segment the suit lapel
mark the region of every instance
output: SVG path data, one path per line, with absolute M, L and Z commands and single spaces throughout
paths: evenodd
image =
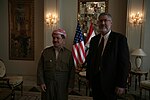
M 110 33 L 110 34 L 107 42 L 104 50 L 103 55 L 107 54 L 111 48 L 111 44 L 113 40 L 113 32 Z
M 101 35 L 98 35 L 95 40 L 94 43 L 95 50 L 97 50 L 97 48 L 98 48 Z

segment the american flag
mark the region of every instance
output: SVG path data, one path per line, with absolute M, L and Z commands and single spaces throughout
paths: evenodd
M 94 28 L 93 27 L 93 23 L 91 21 L 89 32 L 86 38 L 85 45 L 86 51 L 86 55 L 87 55 L 89 50 L 89 46 L 91 38 L 95 36 Z
M 74 39 L 72 51 L 73 57 L 74 59 L 74 63 L 76 68 L 80 65 L 84 63 L 86 55 L 85 50 L 84 41 L 84 37 L 81 30 L 79 22 L 78 22 L 76 30 L 76 33 Z

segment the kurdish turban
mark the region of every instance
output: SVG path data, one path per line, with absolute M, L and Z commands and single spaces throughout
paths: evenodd
M 53 31 L 52 35 L 56 34 L 57 35 L 63 35 L 66 39 L 66 33 L 64 29 L 57 29 Z

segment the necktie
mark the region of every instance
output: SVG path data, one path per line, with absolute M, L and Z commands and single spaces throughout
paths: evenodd
M 99 71 L 101 69 L 102 65 L 101 66 L 102 62 L 102 55 L 104 44 L 104 36 L 103 38 L 102 36 L 101 41 L 98 47 L 97 51 L 96 64 L 97 68 L 99 68 Z
M 100 44 L 98 48 L 99 49 L 98 51 L 99 53 L 98 52 L 99 56 L 102 56 L 102 54 L 104 46 L 104 37 L 102 37 Z

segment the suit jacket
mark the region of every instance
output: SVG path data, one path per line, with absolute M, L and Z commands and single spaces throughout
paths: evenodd
M 87 76 L 86 76 L 89 81 L 90 82 L 94 80 L 98 72 L 100 72 L 100 74 L 101 86 L 104 92 L 108 94 L 109 93 L 113 91 L 114 91 L 115 87 L 120 87 L 125 88 L 126 86 L 127 78 L 128 74 L 129 58 L 129 51 L 127 42 L 127 38 L 123 35 L 119 33 L 114 32 L 112 31 L 109 36 L 107 43 L 103 52 L 102 61 L 100 61 L 102 66 L 101 65 L 100 71 L 98 67 L 99 66 L 95 66 L 95 61 L 97 53 L 96 54 L 97 47 L 98 49 L 99 42 L 101 35 L 97 35 L 91 39 L 90 45 L 89 52 L 88 56 L 86 60 L 87 60 Z

